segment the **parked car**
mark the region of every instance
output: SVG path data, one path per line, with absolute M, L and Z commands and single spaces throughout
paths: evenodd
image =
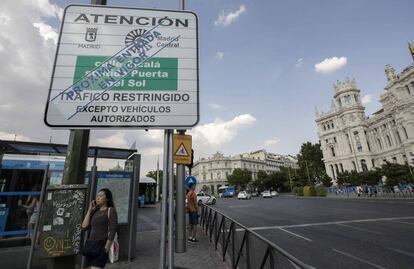
M 261 195 L 262 195 L 263 198 L 272 198 L 270 191 L 263 191 Z
M 277 196 L 279 195 L 277 191 L 272 191 L 271 194 L 272 197 Z
M 211 204 L 215 205 L 216 203 L 216 198 L 214 196 L 201 192 L 197 194 L 197 200 L 199 205 L 204 204 Z
M 257 192 L 253 192 L 251 193 L 252 197 L 258 197 L 259 196 Z
M 251 199 L 252 195 L 246 191 L 242 191 L 240 192 L 239 192 L 237 197 L 240 201 L 240 199 L 244 199 L 248 200 L 246 199 Z

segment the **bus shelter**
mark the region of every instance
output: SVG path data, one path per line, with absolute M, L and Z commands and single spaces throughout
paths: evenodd
M 0 248 L 27 245 L 31 243 L 29 238 L 34 226 L 30 223 L 35 209 L 30 207 L 32 201 L 40 198 L 42 182 L 47 170 L 48 185 L 59 185 L 62 181 L 65 158 L 67 151 L 67 145 L 61 144 L 15 141 L 0 140 Z M 136 221 L 130 217 L 138 215 L 130 213 L 137 208 L 137 204 L 131 201 L 137 201 L 138 197 L 132 197 L 132 193 L 138 193 L 139 179 L 139 164 L 136 168 L 138 172 L 134 179 L 134 172 L 116 171 L 97 171 L 96 164 L 98 159 L 105 159 L 124 160 L 129 167 L 135 163 L 133 159 L 137 156 L 137 149 L 125 149 L 93 146 L 88 149 L 88 158 L 92 158 L 97 173 L 85 172 L 85 184 L 89 184 L 88 193 L 93 192 L 93 197 L 99 188 L 108 187 L 113 191 L 119 219 L 120 229 L 125 231 L 125 235 L 129 234 L 128 230 L 132 227 L 136 230 Z M 90 186 L 89 182 L 93 182 L 92 176 L 96 177 L 94 187 Z M 133 240 L 126 238 L 120 238 L 120 244 L 124 241 Z

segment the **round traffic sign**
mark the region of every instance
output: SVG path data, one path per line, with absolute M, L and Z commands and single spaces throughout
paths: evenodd
M 190 190 L 188 189 L 190 189 L 189 185 L 190 183 L 197 184 L 197 179 L 193 176 L 187 176 L 185 180 L 185 185 L 186 189 Z

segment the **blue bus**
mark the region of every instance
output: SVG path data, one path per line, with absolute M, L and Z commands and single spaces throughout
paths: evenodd
M 233 197 L 235 193 L 235 189 L 234 186 L 222 186 L 218 188 L 218 193 L 220 198 L 227 197 Z

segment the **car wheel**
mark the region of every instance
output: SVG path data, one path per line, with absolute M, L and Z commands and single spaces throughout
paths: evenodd
M 202 200 L 199 200 L 198 203 L 199 206 L 203 205 L 202 204 Z
M 212 201 L 212 205 L 215 205 L 216 203 L 216 199 L 213 199 Z

